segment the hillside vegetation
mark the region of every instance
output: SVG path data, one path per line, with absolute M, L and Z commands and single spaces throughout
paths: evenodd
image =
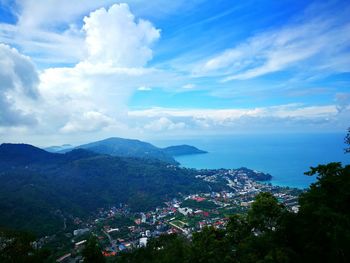
M 54 233 L 63 227 L 63 218 L 87 217 L 100 208 L 117 205 L 121 203 L 127 204 L 133 211 L 143 211 L 148 210 L 181 193 L 186 194 L 195 192 L 208 191 L 210 185 L 211 189 L 225 189 L 226 186 L 208 182 L 195 178 L 195 171 L 191 169 L 180 168 L 161 161 L 132 158 L 123 158 L 107 155 L 103 155 L 80 149 L 74 150 L 64 154 L 50 153 L 30 145 L 22 144 L 1 144 L 0 149 L 0 226 L 16 229 L 31 230 L 38 234 Z
M 340 163 L 331 163 L 327 165 L 321 165 L 310 170 L 309 175 L 317 175 L 318 181 L 311 186 L 299 199 L 300 209 L 298 213 L 289 212 L 285 207 L 278 203 L 277 199 L 269 193 L 259 193 L 247 214 L 243 215 L 236 215 L 230 218 L 226 230 L 221 230 L 210 227 L 204 228 L 201 232 L 195 233 L 190 241 L 181 236 L 169 235 L 151 241 L 147 247 L 139 249 L 131 253 L 127 253 L 118 258 L 116 262 L 161 263 L 177 263 L 182 262 L 191 263 L 208 262 L 212 263 L 239 262 L 243 263 L 292 262 L 350 262 L 350 211 L 349 207 L 350 201 L 350 165 L 342 167 Z

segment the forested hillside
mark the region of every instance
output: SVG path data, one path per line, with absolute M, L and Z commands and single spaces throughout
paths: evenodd
M 171 155 L 159 148 L 149 143 L 143 141 L 132 139 L 127 139 L 121 138 L 113 137 L 98 141 L 89 143 L 78 146 L 73 148 L 68 148 L 58 152 L 62 153 L 67 152 L 73 149 L 83 149 L 91 151 L 100 154 L 106 154 L 119 157 L 127 157 L 138 158 L 148 160 L 158 160 L 169 163 L 174 164 L 178 164 Z
M 208 183 L 196 178 L 194 170 L 181 168 L 158 161 L 133 158 L 123 158 L 106 155 L 101 155 L 80 149 L 64 154 L 50 153 L 30 145 L 20 144 L 2 144 L 0 148 L 0 211 L 0 225 L 16 229 L 25 229 L 33 231 L 39 234 L 52 233 L 63 227 L 63 217 L 71 218 L 76 216 L 85 217 L 95 212 L 99 208 L 125 203 L 134 211 L 142 211 L 153 208 L 168 199 L 176 196 L 180 193 L 189 193 L 201 191 L 208 191 L 208 184 L 213 189 L 218 188 L 223 189 L 224 185 L 217 185 L 213 183 Z

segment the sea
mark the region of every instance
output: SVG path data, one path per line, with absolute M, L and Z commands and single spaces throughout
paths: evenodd
M 236 168 L 245 167 L 271 174 L 273 179 L 270 182 L 274 185 L 301 188 L 307 188 L 316 180 L 315 176 L 308 176 L 303 173 L 309 171 L 311 166 L 316 166 L 320 164 L 326 164 L 330 162 L 341 162 L 344 164 L 350 164 L 350 153 L 345 155 L 344 150 L 346 146 L 344 142 L 345 133 L 335 133 L 329 134 L 320 133 L 316 134 L 245 134 L 225 136 L 209 136 L 184 139 L 164 140 L 152 141 L 157 146 L 162 147 L 174 145 L 188 144 L 209 152 L 205 154 L 188 155 L 176 157 L 181 166 L 191 168 Z

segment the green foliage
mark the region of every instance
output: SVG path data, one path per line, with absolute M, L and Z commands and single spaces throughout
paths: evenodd
M 317 175 L 318 181 L 310 186 L 309 190 L 300 196 L 300 211 L 296 214 L 289 211 L 279 203 L 275 197 L 269 193 L 260 193 L 246 215 L 235 215 L 230 218 L 225 231 L 212 228 L 205 228 L 200 232 L 194 233 L 191 242 L 172 236 L 172 240 L 177 240 L 176 246 L 163 246 L 164 239 L 160 239 L 148 247 L 122 256 L 119 262 L 172 262 L 167 260 L 176 254 L 177 262 L 208 262 L 213 263 L 220 262 L 263 263 L 278 262 L 282 263 L 295 262 L 350 262 L 350 211 L 349 207 L 350 201 L 350 165 L 342 167 L 340 163 L 332 163 L 312 168 L 308 175 Z
M 227 236 L 226 236 L 229 242 L 234 248 L 235 251 L 237 246 L 246 236 L 248 236 L 249 235 L 251 230 L 250 230 L 246 217 L 241 215 L 233 215 L 228 223 L 226 228 L 227 232 Z
M 85 149 L 96 153 L 122 157 L 128 157 L 144 159 L 149 160 L 161 160 L 161 161 L 173 164 L 177 164 L 177 162 L 165 151 L 149 143 L 137 140 L 130 139 L 116 138 L 115 137 L 79 146 L 77 148 L 81 149 Z
M 50 256 L 50 251 L 43 249 L 35 249 L 33 246 L 34 236 L 27 232 L 22 232 L 14 231 L 6 229 L 0 229 L 0 262 L 7 263 L 35 263 L 46 262 L 46 259 Z
M 193 234 L 193 238 L 191 246 L 191 252 L 189 255 L 189 261 L 192 262 L 209 262 L 207 263 L 231 262 L 230 252 L 230 248 L 225 237 L 225 230 L 218 230 L 212 227 L 206 227 L 200 232 Z
M 275 229 L 282 214 L 285 209 L 282 205 L 278 204 L 277 199 L 270 193 L 261 193 L 256 196 L 255 201 L 252 205 L 251 209 L 249 210 L 247 219 L 250 226 L 256 231 L 270 231 Z
M 187 240 L 180 236 L 174 235 L 163 235 L 158 238 L 150 240 L 146 248 L 138 249 L 132 253 L 125 253 L 120 256 L 117 260 L 117 262 L 124 263 L 138 262 L 157 263 L 171 263 L 188 262 L 187 258 L 189 251 L 189 244 Z
M 194 170 L 176 167 L 159 161 L 145 160 L 130 158 L 122 158 L 105 155 L 99 155 L 82 150 L 77 150 L 64 154 L 57 154 L 49 153 L 35 147 L 26 145 L 1 145 L 0 150 L 0 225 L 15 229 L 30 230 L 39 235 L 53 234 L 63 229 L 63 218 L 81 217 L 86 218 L 98 209 L 116 205 L 120 203 L 126 204 L 134 211 L 144 211 L 152 209 L 169 199 L 177 196 L 181 193 L 186 194 L 197 192 L 208 191 L 208 183 L 194 177 L 196 173 Z M 222 185 L 210 183 L 212 189 L 224 189 Z
M 171 156 L 192 155 L 190 154 L 203 154 L 208 152 L 199 149 L 193 146 L 187 145 L 178 145 L 176 146 L 172 146 L 164 148 L 163 147 L 163 151 Z
M 102 254 L 102 250 L 100 246 L 96 237 L 95 236 L 91 236 L 88 240 L 85 247 L 82 252 L 82 256 L 84 257 L 84 262 L 89 263 L 101 263 L 105 262 L 105 260 Z
M 146 248 L 137 249 L 131 253 L 126 253 L 117 258 L 117 262 L 139 262 L 194 263 L 239 262 L 243 263 L 292 262 L 350 262 L 350 165 L 343 167 L 339 162 L 313 167 L 306 174 L 311 176 L 316 175 L 318 180 L 299 198 L 300 211 L 295 214 L 283 207 L 271 193 L 259 193 L 246 215 L 233 215 L 224 231 L 210 227 L 193 234 L 192 241 L 176 235 L 170 235 L 151 240 Z M 20 164 L 11 162 L 13 154 L 1 156 L 7 160 L 0 164 L 1 172 L 0 211 L 0 224 L 30 227 L 46 216 L 47 222 L 42 227 L 54 228 L 58 216 L 53 211 L 58 209 L 65 212 L 85 215 L 90 211 L 107 204 L 128 203 L 133 210 L 148 209 L 181 192 L 186 193 L 196 192 L 207 189 L 207 184 L 195 178 L 195 174 L 192 170 L 169 166 L 163 163 L 136 159 L 123 159 L 109 156 L 93 155 L 82 152 L 73 153 L 66 157 L 49 155 L 40 151 L 37 158 L 33 157 L 35 149 L 27 146 L 26 151 L 32 153 L 29 166 L 25 154 L 20 156 Z M 0 262 L 42 262 L 48 255 L 47 251 L 34 249 L 31 245 L 33 238 L 25 234 L 10 234 L 5 231 L 0 234 Z M 83 252 L 86 262 L 103 262 L 103 257 L 96 238 L 92 236 Z M 52 211 L 40 214 L 42 208 Z M 213 184 L 212 188 L 219 187 Z
M 350 242 L 350 211 L 349 207 L 350 201 L 350 166 L 342 167 L 340 163 L 331 163 L 326 165 L 320 165 L 317 167 L 311 168 L 310 175 L 317 174 L 318 181 L 310 186 L 310 190 L 300 196 L 300 206 L 299 219 L 303 228 L 303 233 L 300 237 L 307 245 L 300 252 L 306 258 L 316 258 L 329 261 L 337 259 L 337 262 L 349 262 L 350 258 L 350 252 L 349 248 Z

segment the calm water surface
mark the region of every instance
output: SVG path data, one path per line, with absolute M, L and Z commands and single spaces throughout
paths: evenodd
M 344 134 L 285 134 L 283 135 L 241 135 L 214 137 L 198 138 L 181 140 L 161 141 L 153 141 L 154 144 L 161 147 L 179 144 L 189 144 L 209 152 L 208 154 L 190 155 L 177 157 L 176 159 L 183 167 L 200 168 L 234 168 L 245 167 L 258 170 L 269 173 L 273 176 L 272 183 L 276 185 L 303 188 L 307 187 L 316 179 L 303 174 L 310 169 L 308 167 L 335 161 L 349 164 L 350 158 L 350 154 L 344 154 Z

